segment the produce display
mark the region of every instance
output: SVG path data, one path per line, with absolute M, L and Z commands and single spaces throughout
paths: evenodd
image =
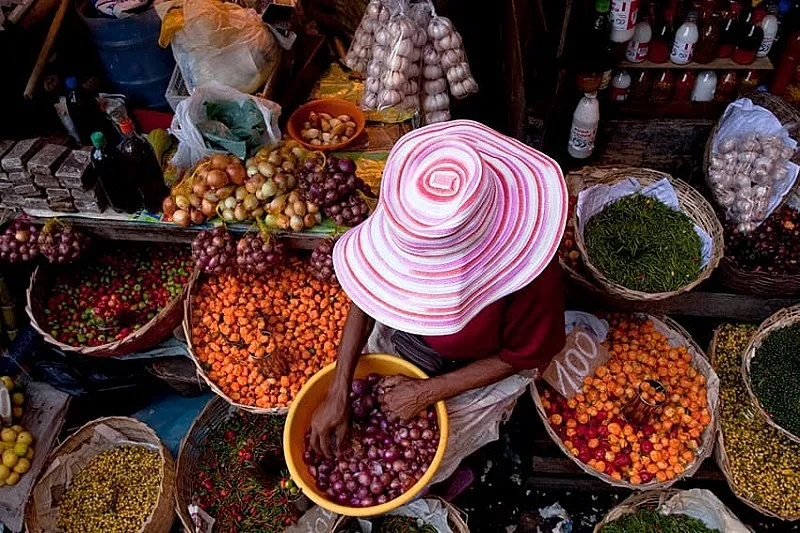
M 787 161 L 795 154 L 792 148 L 784 144 L 783 140 L 777 136 L 765 136 L 754 133 L 727 138 L 720 141 L 717 148 L 709 160 L 708 183 L 718 204 L 725 209 L 727 220 L 736 223 L 740 233 L 748 233 L 754 230 L 769 214 L 768 204 L 774 193 L 773 189 L 787 179 L 788 171 Z
M 326 158 L 314 157 L 307 159 L 300 174 L 300 189 L 305 195 L 307 199 L 321 207 L 326 216 L 330 217 L 337 225 L 355 226 L 364 221 L 369 215 L 370 210 L 364 197 L 375 197 L 371 190 L 362 179 L 356 176 L 356 164 L 352 159 L 330 156 Z
M 75 262 L 83 255 L 90 243 L 89 238 L 81 231 L 67 224 L 62 223 L 56 219 L 51 219 L 41 230 L 29 222 L 20 218 L 11 223 L 0 236 L 0 259 L 14 263 L 31 261 L 42 255 L 51 263 L 62 264 Z
M 577 196 L 570 194 L 568 208 L 567 224 L 559 250 L 559 257 L 564 263 L 574 270 L 582 269 L 580 259 L 580 253 L 575 241 L 575 229 L 573 216 L 577 202 Z
M 618 519 L 602 527 L 599 533 L 724 533 L 716 529 L 709 528 L 700 520 L 689 516 L 678 514 L 672 514 L 666 515 L 655 509 L 640 508 L 635 512 Z
M 783 517 L 791 518 L 800 516 L 800 444 L 793 442 L 776 429 L 756 417 L 751 399 L 745 387 L 741 370 L 742 353 L 757 329 L 752 326 L 724 324 L 717 332 L 714 353 L 714 365 L 720 380 L 720 429 L 729 466 L 728 479 L 737 493 L 767 510 Z
M 276 238 L 272 238 L 269 233 L 260 232 L 256 233 L 249 233 L 245 235 L 238 241 L 236 249 L 237 264 L 240 269 L 255 274 L 262 274 L 283 263 L 286 258 L 286 253 L 283 244 Z
M 47 296 L 40 326 L 59 342 L 72 346 L 98 346 L 125 338 L 145 325 L 181 293 L 191 274 L 192 261 L 187 247 L 172 245 L 144 245 L 127 243 L 105 248 L 79 269 L 59 270 Z
M 335 273 L 332 255 L 335 242 L 333 239 L 326 239 L 319 243 L 312 253 L 309 262 L 309 269 L 313 277 L 323 282 L 338 283 Z
M 435 527 L 417 518 L 402 516 L 381 516 L 370 520 L 372 533 L 438 533 Z M 356 525 L 345 527 L 340 533 L 363 533 L 362 529 Z
M 800 324 L 793 324 L 772 331 L 761 343 L 756 350 L 755 356 L 750 362 L 750 377 L 752 390 L 762 406 L 774 422 L 794 435 L 800 438 Z
M 218 227 L 213 229 L 199 232 L 191 243 L 192 254 L 196 267 L 201 271 L 208 274 L 218 274 L 233 270 L 237 263 L 237 246 L 232 235 L 223 227 Z
M 701 446 L 703 430 L 713 421 L 707 397 L 706 378 L 692 363 L 692 357 L 685 346 L 672 347 L 667 338 L 655 328 L 653 322 L 630 315 L 614 314 L 608 317 L 610 328 L 605 344 L 611 356 L 605 364 L 597 367 L 593 375 L 585 378 L 582 390 L 571 399 L 565 398 L 547 385 L 542 386 L 542 403 L 550 425 L 570 453 L 596 471 L 608 475 L 614 480 L 636 485 L 673 480 L 681 475 L 697 458 L 696 451 Z M 662 408 L 649 423 L 638 425 L 627 422 L 625 418 L 625 406 L 636 400 L 639 393 L 646 400 L 652 399 L 663 401 Z M 665 386 L 666 394 L 651 388 L 646 380 L 656 380 Z
M 628 289 L 650 293 L 674 291 L 696 280 L 701 274 L 701 242 L 692 221 L 686 214 L 672 209 L 658 200 L 634 193 L 608 205 L 585 224 L 584 239 L 589 261 L 610 281 Z
M 745 234 L 739 231 L 734 223 L 727 223 L 725 227 L 725 256 L 733 260 L 739 268 L 747 271 L 789 275 L 800 274 L 800 214 L 789 206 L 783 206 L 772 214 L 752 232 Z
M 8 376 L 1 376 L 0 381 L 0 387 L 7 389 L 10 396 L 12 407 L 12 421 L 15 425 L 3 426 L 0 430 L 0 488 L 7 486 L 14 486 L 19 482 L 20 478 L 29 471 L 34 454 L 34 440 L 32 434 L 20 425 L 25 401 L 24 391 L 21 384 Z
M 215 520 L 214 531 L 221 533 L 255 533 L 279 531 L 296 522 L 301 514 L 292 501 L 300 495 L 300 491 L 288 476 L 282 450 L 282 434 L 285 417 L 261 417 L 239 411 L 222 424 L 211 429 L 204 439 L 201 456 L 197 459 L 197 470 L 193 475 L 194 483 L 192 500 Z
M 330 458 L 319 455 L 312 450 L 309 443 L 310 433 L 306 436 L 306 448 L 303 459 L 318 488 L 333 502 L 350 507 L 366 507 L 387 503 L 410 489 L 423 476 L 435 456 L 439 442 L 439 435 L 436 411 L 430 407 L 408 421 L 389 420 L 381 410 L 378 400 L 381 388 L 382 377 L 373 373 L 362 379 L 353 380 L 350 396 L 350 408 L 352 423 L 347 442 Z
M 191 342 L 193 353 L 206 376 L 227 398 L 241 405 L 260 408 L 286 408 L 312 374 L 336 359 L 339 342 L 350 304 L 344 292 L 336 285 L 315 280 L 308 272 L 306 263 L 295 257 L 276 268 L 271 276 L 254 275 L 246 272 L 226 273 L 203 280 L 193 295 L 191 314 Z
M 162 476 L 159 452 L 144 446 L 122 446 L 101 453 L 91 459 L 88 464 L 73 477 L 59 506 L 57 522 L 59 529 L 65 533 L 138 533 L 156 505 Z
M 345 143 L 353 137 L 356 129 L 356 125 L 351 116 L 345 114 L 334 117 L 327 113 L 317 113 L 312 111 L 302 125 L 301 134 L 302 139 L 312 145 L 317 146 L 329 146 Z
M 32 224 L 22 219 L 17 219 L 7 227 L 0 237 L 0 259 L 13 263 L 26 262 L 37 258 L 39 254 L 38 239 L 39 229 Z

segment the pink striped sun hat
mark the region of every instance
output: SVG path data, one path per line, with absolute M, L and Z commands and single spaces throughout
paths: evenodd
M 375 319 L 395 329 L 422 335 L 448 335 L 459 331 L 487 305 L 526 286 L 539 275 L 555 255 L 564 230 L 567 213 L 567 188 L 559 165 L 548 156 L 474 121 L 459 120 L 422 127 L 403 136 L 391 150 L 384 169 L 378 206 L 365 222 L 344 234 L 334 247 L 333 258 L 337 279 L 353 302 Z

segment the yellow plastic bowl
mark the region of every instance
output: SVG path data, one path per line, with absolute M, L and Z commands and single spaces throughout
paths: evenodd
M 384 504 L 367 507 L 353 507 L 343 506 L 330 501 L 325 494 L 316 488 L 314 480 L 308 472 L 303 459 L 305 444 L 305 436 L 309 429 L 313 413 L 325 399 L 335 371 L 335 363 L 327 366 L 314 375 L 299 392 L 290 407 L 284 430 L 283 445 L 285 459 L 292 478 L 305 495 L 321 507 L 336 514 L 357 517 L 377 516 L 402 506 L 414 499 L 430 481 L 441 463 L 446 448 L 448 433 L 448 419 L 445 404 L 442 400 L 435 405 L 440 435 L 439 445 L 430 466 L 416 484 L 398 497 Z M 355 373 L 355 378 L 363 378 L 372 372 L 384 376 L 398 374 L 423 379 L 428 377 L 425 373 L 414 365 L 400 358 L 385 354 L 361 355 Z

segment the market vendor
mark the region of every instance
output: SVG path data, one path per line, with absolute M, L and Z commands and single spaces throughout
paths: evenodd
M 348 431 L 348 395 L 359 356 L 364 350 L 394 353 L 418 365 L 434 377 L 424 380 L 395 375 L 384 379 L 379 400 L 388 416 L 407 419 L 438 400 L 449 400 L 450 434 L 445 462 L 451 456 L 449 472 L 476 446 L 459 444 L 459 439 L 477 439 L 470 427 L 477 420 L 495 433 L 501 417 L 508 413 L 529 382 L 534 370 L 542 370 L 565 345 L 562 273 L 555 257 L 567 216 L 567 191 L 561 170 L 553 160 L 523 144 L 476 122 L 462 120 L 427 126 L 403 136 L 392 150 L 385 164 L 378 207 L 366 222 L 342 235 L 334 248 L 334 266 L 338 280 L 353 302 L 341 339 L 335 376 L 325 401 L 312 416 L 311 445 L 326 454 L 342 443 Z

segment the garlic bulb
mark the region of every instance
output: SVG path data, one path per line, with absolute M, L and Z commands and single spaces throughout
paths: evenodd
M 781 151 L 780 155 L 782 159 L 787 160 L 791 159 L 794 155 L 795 150 L 790 147 L 786 146 L 784 146 Z
M 753 194 L 754 198 L 758 199 L 762 199 L 767 198 L 769 191 L 768 187 L 763 185 L 758 185 L 753 188 Z
M 366 74 L 369 77 L 376 78 L 380 77 L 383 70 L 382 66 L 379 62 L 375 61 L 368 64 Z
M 733 178 L 733 185 L 734 189 L 741 191 L 742 190 L 750 187 L 751 181 L 749 175 L 741 173 L 737 173 Z
M 381 109 L 394 106 L 400 103 L 403 97 L 403 96 L 399 91 L 395 90 L 387 89 L 383 89 L 378 95 L 378 104 Z
M 383 46 L 388 46 L 391 40 L 391 36 L 386 28 L 382 28 L 375 32 L 374 37 L 376 43 Z
M 465 62 L 465 56 L 463 51 L 455 50 L 447 50 L 441 53 L 441 61 L 442 67 L 446 70 L 451 69 L 457 65 L 461 64 Z M 459 81 L 465 78 L 467 74 L 462 74 L 459 78 L 454 81 Z
M 365 109 L 376 109 L 378 102 L 378 94 L 376 93 L 365 92 L 362 99 L 362 107 Z
M 421 73 L 421 68 L 419 62 L 413 62 L 409 64 L 407 70 L 407 74 L 409 78 L 416 78 L 420 77 Z
M 414 43 L 415 47 L 420 48 L 424 47 L 428 41 L 428 37 L 426 31 L 420 28 L 415 31 L 413 38 Z
M 378 78 L 370 76 L 366 78 L 365 83 L 365 91 L 372 93 L 378 93 L 381 87 L 381 84 Z
M 407 79 L 403 73 L 399 71 L 390 70 L 386 71 L 381 80 L 384 86 L 389 89 L 399 89 L 407 83 Z
M 377 17 L 381 10 L 382 6 L 380 0 L 373 0 L 368 3 L 365 12 L 365 14 L 371 17 Z
M 736 199 L 736 195 L 733 190 L 728 189 L 724 189 L 716 195 L 717 200 L 720 206 L 726 208 L 732 206 Z
M 450 120 L 450 113 L 448 109 L 443 111 L 437 111 L 425 114 L 425 124 L 431 124 L 438 123 L 448 121 Z
M 734 203 L 733 209 L 737 212 L 742 216 L 741 220 L 747 219 L 749 221 L 752 215 L 754 205 L 752 200 L 748 198 L 740 198 Z
M 418 95 L 406 95 L 403 99 L 399 105 L 400 108 L 409 110 L 417 108 L 419 104 L 419 100 Z
M 772 175 L 775 181 L 781 181 L 785 179 L 788 174 L 788 169 L 785 163 L 784 164 L 776 165 L 773 169 L 773 173 Z
M 391 14 L 388 9 L 384 8 L 382 8 L 379 14 L 378 19 L 380 23 L 384 24 L 390 20 Z
M 434 94 L 446 92 L 447 88 L 447 84 L 444 78 L 435 79 L 427 80 L 423 83 L 423 89 L 426 93 L 430 94 Z
M 380 64 L 384 63 L 388 54 L 388 47 L 378 45 L 372 46 L 372 58 Z
M 730 152 L 734 150 L 736 146 L 736 141 L 732 138 L 728 138 L 719 143 L 719 151 L 722 155 Z
M 397 71 L 401 71 L 406 72 L 410 64 L 408 59 L 399 55 L 392 55 L 386 62 L 386 66 L 391 70 Z
M 447 18 L 441 17 L 434 17 L 429 24 L 427 29 L 427 33 L 430 39 L 435 40 L 439 40 L 452 31 L 452 24 Z
M 425 65 L 438 65 L 440 62 L 440 58 L 439 54 L 436 50 L 432 45 L 429 44 L 424 47 L 423 52 L 423 61 Z
M 436 94 L 426 94 L 425 98 L 423 102 L 423 109 L 426 111 L 440 111 L 449 108 L 449 96 L 445 93 L 440 93 Z
M 462 39 L 460 35 L 457 31 L 454 31 L 444 36 L 436 42 L 437 47 L 443 50 L 459 49 L 462 48 Z
M 424 79 L 432 80 L 444 78 L 444 72 L 440 66 L 438 64 L 434 65 L 426 65 L 422 71 Z
M 394 49 L 397 54 L 404 57 L 411 57 L 415 49 L 412 39 L 408 37 L 404 37 L 397 41 L 394 45 Z
M 759 148 L 760 144 L 755 133 L 745 134 L 740 140 L 738 146 L 741 151 L 754 151 Z
M 403 89 L 404 94 L 409 95 L 416 95 L 419 91 L 419 82 L 415 79 L 409 79 Z
M 717 155 L 713 155 L 710 160 L 710 170 L 720 170 L 725 167 L 724 166 L 724 160 Z

